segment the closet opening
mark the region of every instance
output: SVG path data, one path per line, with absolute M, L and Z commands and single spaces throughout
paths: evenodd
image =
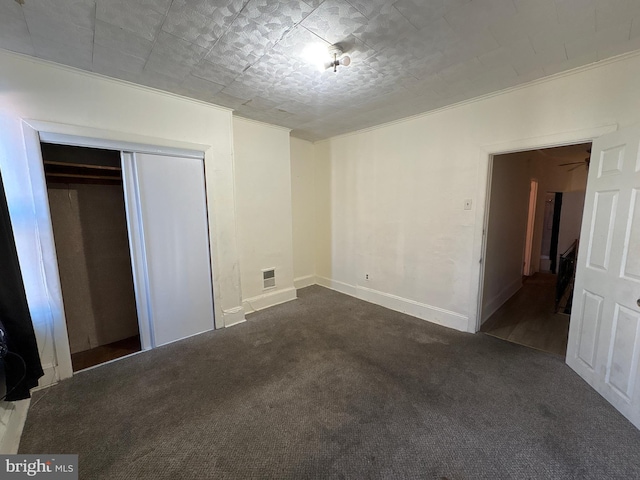
M 41 148 L 66 321 L 73 368 L 74 372 L 141 351 L 141 346 L 128 235 L 120 151 L 42 143 Z

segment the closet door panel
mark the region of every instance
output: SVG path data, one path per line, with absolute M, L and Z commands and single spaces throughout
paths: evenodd
M 203 162 L 198 159 L 136 153 L 132 157 L 137 190 L 139 220 L 144 258 L 148 309 L 153 346 L 158 346 L 214 329 L 212 290 Z

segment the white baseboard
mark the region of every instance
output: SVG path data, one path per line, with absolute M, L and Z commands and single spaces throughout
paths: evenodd
M 44 376 L 39 379 L 38 386 L 31 391 L 35 391 L 39 389 L 46 388 L 59 382 L 60 378 L 58 371 L 58 367 L 55 365 L 48 364 L 50 365 L 43 365 Z
M 360 286 L 356 286 L 323 277 L 317 277 L 317 284 L 383 307 L 419 318 L 433 323 L 464 332 L 468 332 L 468 317 L 459 313 L 422 303 L 402 297 Z
M 314 275 L 309 275 L 300 277 L 294 279 L 294 286 L 297 290 L 298 289 L 304 288 L 316 284 L 316 276 Z
M 242 323 L 246 321 L 245 316 L 245 311 L 242 305 L 231 309 L 224 310 L 223 313 L 224 324 L 225 328 Z
M 296 288 L 292 287 L 271 291 L 267 293 L 243 300 L 243 305 L 245 313 L 250 313 L 293 300 L 297 299 Z
M 443 326 L 464 332 L 468 332 L 468 317 L 458 313 L 402 297 L 360 286 L 357 287 L 358 298 L 384 307 L 389 309 L 403 313 Z
M 53 385 L 57 384 L 60 380 L 60 376 L 58 370 L 58 366 L 49 364 L 43 366 L 44 375 L 38 380 L 38 385 L 30 390 L 33 392 L 44 389 L 48 388 Z
M 0 402 L 0 409 L 4 409 L 0 422 L 0 454 L 16 454 L 18 451 L 20 440 L 26 419 L 31 399 L 27 399 L 15 402 Z
M 483 323 L 492 315 L 522 287 L 522 278 L 519 277 L 505 287 L 495 296 L 487 301 L 485 306 L 482 311 L 482 316 L 481 323 Z
M 317 276 L 316 281 L 317 284 L 348 295 L 355 297 L 357 297 L 357 290 L 355 286 L 346 283 L 331 279 L 325 277 Z

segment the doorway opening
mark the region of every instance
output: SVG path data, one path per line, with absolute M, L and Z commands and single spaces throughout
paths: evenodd
M 567 346 L 573 284 L 585 195 L 591 142 L 575 145 L 519 152 L 494 156 L 492 165 L 486 237 L 481 331 L 505 340 L 564 356 Z
M 74 372 L 141 351 L 141 345 L 128 236 L 120 152 L 112 150 L 41 143 L 42 155 L 68 334 L 72 365 Z

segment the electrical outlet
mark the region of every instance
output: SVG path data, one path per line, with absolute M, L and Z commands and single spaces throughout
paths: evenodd
M 369 274 L 365 274 L 365 280 L 368 281 L 369 281 Z
M 472 208 L 472 199 L 465 199 L 464 202 L 464 210 L 471 210 Z

